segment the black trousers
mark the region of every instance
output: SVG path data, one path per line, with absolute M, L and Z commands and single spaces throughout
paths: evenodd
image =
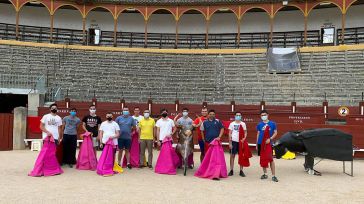
M 62 144 L 63 142 L 63 164 L 76 164 L 76 157 L 77 139 L 77 135 L 70 135 L 64 134 Z

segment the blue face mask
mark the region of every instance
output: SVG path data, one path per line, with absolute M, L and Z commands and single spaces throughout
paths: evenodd
M 76 112 L 72 111 L 70 113 L 71 116 L 76 116 Z
M 123 111 L 123 113 L 122 111 L 123 115 L 127 116 L 128 114 L 129 116 L 129 111 Z
M 241 116 L 235 116 L 235 120 L 240 121 L 241 121 Z

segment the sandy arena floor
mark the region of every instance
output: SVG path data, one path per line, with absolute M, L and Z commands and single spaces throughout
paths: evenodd
M 91 171 L 81 171 L 64 167 L 64 174 L 58 176 L 34 178 L 26 175 L 32 168 L 38 152 L 25 151 L 18 151 L 0 152 L 0 203 L 115 203 L 241 203 L 347 203 L 364 203 L 364 160 L 355 160 L 354 165 L 354 178 L 342 173 L 342 162 L 324 160 L 316 166 L 317 171 L 322 172 L 323 176 L 311 176 L 305 173 L 302 168 L 303 156 L 293 160 L 276 160 L 278 183 L 272 182 L 270 173 L 268 180 L 260 180 L 261 171 L 258 158 L 254 156 L 251 161 L 252 166 L 245 170 L 247 177 L 241 178 L 236 170 L 234 176 L 218 181 L 197 178 L 193 176 L 195 169 L 189 171 L 187 177 L 183 176 L 182 169 L 174 176 L 155 174 L 151 169 L 139 169 L 125 170 L 123 174 L 107 177 L 102 177 Z M 199 153 L 195 153 L 195 161 L 199 161 Z M 155 152 L 154 162 L 159 152 Z M 230 156 L 226 153 L 226 159 Z

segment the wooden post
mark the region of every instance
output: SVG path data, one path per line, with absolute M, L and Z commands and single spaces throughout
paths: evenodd
M 345 37 L 344 39 L 345 35 L 344 37 L 345 31 L 345 25 L 346 17 L 346 13 L 347 12 L 343 11 L 342 16 L 342 22 L 341 37 L 341 44 L 345 44 Z
M 114 37 L 113 41 L 115 41 L 113 43 L 115 48 L 117 45 L 117 25 L 118 19 L 116 18 L 114 18 L 114 34 L 113 39 Z
M 240 48 L 240 40 L 241 26 L 240 27 L 241 20 L 239 17 L 237 20 L 237 47 Z
M 52 44 L 53 40 L 53 35 L 54 21 L 54 14 L 51 14 L 50 17 L 50 41 Z
M 206 19 L 206 28 L 205 43 L 205 47 L 207 50 L 208 47 L 209 42 L 208 44 L 209 39 L 208 41 L 209 37 L 209 25 L 210 19 Z
M 145 27 L 144 40 L 145 40 L 144 45 L 145 49 L 147 47 L 147 43 L 148 33 L 148 21 L 149 20 L 145 19 Z
M 269 41 L 269 45 L 271 48 L 273 41 L 273 29 L 274 17 L 271 16 L 270 19 L 270 34 Z
M 176 22 L 175 37 L 175 49 L 179 48 L 178 47 L 178 40 L 179 26 L 179 21 L 177 18 Z
M 16 13 L 16 40 L 19 40 L 19 10 L 17 10 Z
M 82 30 L 83 29 L 82 33 L 83 31 L 83 44 L 86 45 L 87 44 L 86 41 L 87 40 L 86 37 L 86 19 L 84 16 L 82 19 L 83 26 Z
M 307 19 L 308 21 L 307 17 L 308 18 L 305 14 L 304 19 L 304 41 L 303 45 L 306 46 L 307 44 Z

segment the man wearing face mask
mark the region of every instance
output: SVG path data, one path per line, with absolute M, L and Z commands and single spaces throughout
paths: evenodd
M 228 129 L 229 129 L 229 138 L 230 158 L 230 169 L 229 176 L 233 176 L 233 170 L 235 157 L 239 152 L 239 135 L 241 128 L 241 126 L 244 131 L 244 136 L 242 140 L 243 143 L 246 139 L 247 135 L 247 130 L 246 125 L 242 120 L 242 116 L 241 112 L 236 112 L 235 115 L 235 121 L 231 122 Z M 245 177 L 245 175 L 243 171 L 243 166 L 240 166 L 240 171 L 239 175 L 243 177 Z
M 99 134 L 98 136 L 100 141 L 100 148 L 102 148 L 104 144 L 106 144 L 110 138 L 113 140 L 113 143 L 116 147 L 118 144 L 118 139 L 120 135 L 120 128 L 118 124 L 114 121 L 113 120 L 113 115 L 110 111 L 106 114 L 106 118 L 107 120 L 103 122 L 102 123 L 100 126 Z
M 73 165 L 76 164 L 76 158 L 77 138 L 77 129 L 79 125 L 81 122 L 79 118 L 76 115 L 77 112 L 75 108 L 71 108 L 69 114 L 70 112 L 70 115 L 63 118 L 63 159 L 62 164 L 68 164 L 70 168 L 73 168 Z
M 269 134 L 270 138 L 265 141 L 265 144 L 271 144 L 273 143 L 273 139 L 277 136 L 277 130 L 276 123 L 268 119 L 269 114 L 266 110 L 262 110 L 260 113 L 261 119 L 262 121 L 258 123 L 257 128 L 257 143 L 256 147 L 258 152 L 259 157 L 260 156 L 261 148 L 263 141 L 265 129 L 267 127 L 269 127 Z M 273 159 L 271 163 L 270 161 L 270 166 L 272 173 L 272 181 L 277 182 L 279 181 L 275 175 L 275 164 Z M 262 168 L 264 173 L 261 177 L 261 179 L 267 179 L 268 177 L 266 168 Z
M 118 160 L 119 166 L 121 163 L 121 159 L 123 155 L 123 151 L 125 151 L 124 157 L 125 155 L 127 162 L 127 168 L 131 169 L 132 167 L 130 163 L 130 152 L 129 152 L 131 145 L 131 133 L 132 129 L 136 127 L 136 123 L 133 117 L 130 116 L 129 109 L 128 107 L 124 107 L 122 111 L 122 115 L 116 118 L 115 122 L 119 125 L 120 129 L 120 136 L 118 139 L 118 150 L 119 148 L 118 156 Z
M 49 106 L 50 112 L 50 113 L 43 116 L 41 120 L 40 128 L 42 131 L 42 138 L 44 139 L 48 136 L 52 136 L 55 141 L 56 145 L 59 143 L 57 142 L 62 140 L 62 135 L 60 135 L 62 126 L 62 121 L 61 117 L 57 115 L 57 106 L 56 104 L 52 104 Z
M 199 128 L 202 124 L 207 118 L 208 112 L 208 110 L 205 106 L 203 109 L 202 107 L 201 114 L 202 115 L 201 117 L 197 117 L 194 122 L 194 125 L 196 125 L 198 138 L 198 141 L 201 153 L 200 156 L 200 160 L 202 163 L 203 157 L 204 159 L 205 150 L 204 148 L 205 144 L 202 138 L 202 136 L 200 128 Z
M 91 132 L 93 137 L 93 144 L 94 148 L 99 148 L 100 143 L 99 142 L 97 138 L 98 138 L 98 134 L 99 128 L 102 122 L 102 121 L 100 117 L 96 115 L 96 107 L 93 105 L 92 104 L 89 108 L 89 115 L 84 116 L 83 120 L 82 118 L 83 126 L 83 130 L 87 132 Z
M 166 136 L 170 136 L 172 137 L 175 133 L 176 132 L 175 125 L 174 121 L 168 117 L 168 113 L 167 109 L 162 109 L 161 111 L 161 115 L 162 117 L 157 121 L 156 125 L 157 129 L 156 128 L 157 142 L 158 146 L 161 146 L 163 140 Z
M 150 117 L 150 112 L 149 110 L 145 110 L 143 116 L 144 114 L 143 120 L 142 118 L 138 124 L 138 129 L 140 137 L 140 160 L 139 167 L 142 168 L 144 167 L 145 153 L 145 149 L 149 150 L 148 151 L 148 166 L 151 170 L 154 167 L 152 166 L 153 160 L 153 146 L 155 121 L 154 119 Z

